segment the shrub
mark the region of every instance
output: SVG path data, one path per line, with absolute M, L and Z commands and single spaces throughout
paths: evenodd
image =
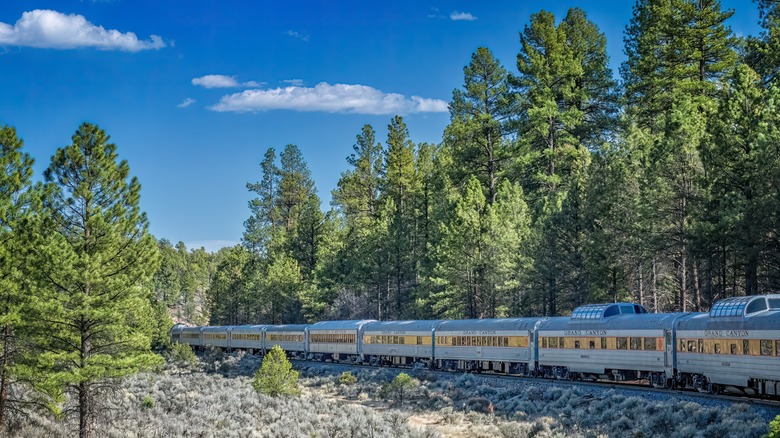
M 268 395 L 274 397 L 281 395 L 300 395 L 300 390 L 297 383 L 298 377 L 298 372 L 292 369 L 292 365 L 287 358 L 285 352 L 280 346 L 276 345 L 267 353 L 262 362 L 261 368 L 256 372 L 252 385 L 258 393 Z
M 176 365 L 184 367 L 191 367 L 195 365 L 197 361 L 197 359 L 191 347 L 187 344 L 177 343 L 172 343 L 167 354 L 167 360 Z
M 355 383 L 356 383 L 357 379 L 350 371 L 346 371 L 341 374 L 339 378 L 339 382 L 344 385 L 351 385 Z
M 381 386 L 380 394 L 385 398 L 394 398 L 399 404 L 403 404 L 406 393 L 414 388 L 418 383 L 406 373 L 399 373 L 392 382 L 387 383 Z
M 154 398 L 150 395 L 146 395 L 143 399 L 141 403 L 141 407 L 144 409 L 150 409 L 154 407 L 155 402 Z
M 770 422 L 768 432 L 763 438 L 780 438 L 780 414 L 775 419 Z

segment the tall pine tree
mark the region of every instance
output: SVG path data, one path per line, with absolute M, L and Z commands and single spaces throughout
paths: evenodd
M 147 232 L 148 220 L 139 207 L 140 185 L 135 177 L 131 177 L 127 161 L 119 161 L 116 145 L 109 142 L 109 136 L 96 126 L 84 122 L 73 135 L 71 145 L 57 150 L 44 174 L 46 182 L 52 185 L 52 195 L 46 199 L 47 214 L 51 218 L 45 231 L 45 245 L 40 248 L 40 257 L 37 261 L 40 282 L 32 307 L 34 314 L 31 322 L 36 330 L 34 342 L 40 350 L 33 370 L 38 377 L 56 385 L 69 394 L 78 416 L 79 435 L 86 438 L 93 435 L 102 395 L 113 380 L 159 363 L 160 358 L 150 352 L 148 324 L 150 290 L 144 288 L 159 265 L 155 239 Z

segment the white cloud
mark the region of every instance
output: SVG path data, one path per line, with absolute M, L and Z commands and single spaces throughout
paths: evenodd
M 151 49 L 159 49 L 165 47 L 166 43 L 158 35 L 151 35 L 149 41 L 139 40 L 133 32 L 124 33 L 113 29 L 107 30 L 101 26 L 97 26 L 86 20 L 84 16 L 73 14 L 65 14 L 51 10 L 33 10 L 22 14 L 21 18 L 13 25 L 0 22 L 0 45 L 11 46 L 21 46 L 41 48 L 68 49 L 91 47 L 103 50 L 120 50 L 134 52 Z
M 323 82 L 313 87 L 304 87 L 292 86 L 281 88 L 258 90 L 250 90 L 223 96 L 218 103 L 208 108 L 214 111 L 223 112 L 248 112 L 281 109 L 310 112 L 314 111 L 381 115 L 404 114 L 427 112 L 448 112 L 447 104 L 444 100 L 423 98 L 418 96 L 407 97 L 394 93 L 385 93 L 372 87 L 358 84 L 330 84 Z
M 211 75 L 207 75 L 197 78 L 193 78 L 190 82 L 194 85 L 202 86 L 206 88 L 224 88 L 237 87 L 241 85 L 233 76 L 229 76 L 216 74 Z
M 450 13 L 450 19 L 454 21 L 473 21 L 477 20 L 477 17 L 468 12 L 464 12 L 454 11 Z
M 300 87 L 301 86 L 305 83 L 304 82 L 302 79 L 289 79 L 287 80 L 283 80 L 283 82 L 292 86 Z
M 185 98 L 181 103 L 176 106 L 179 108 L 186 108 L 196 102 L 196 100 L 191 98 Z
M 236 80 L 235 76 L 231 76 L 216 74 L 211 74 L 190 80 L 192 84 L 208 88 L 229 88 L 245 86 L 245 87 L 256 88 L 262 86 L 263 83 L 254 81 L 240 82 Z
M 308 42 L 310 38 L 308 34 L 302 33 L 296 31 L 290 30 L 288 30 L 285 34 L 289 36 L 294 38 L 299 39 L 305 42 Z

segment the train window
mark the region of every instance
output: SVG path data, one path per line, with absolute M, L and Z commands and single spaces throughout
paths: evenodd
M 618 337 L 616 342 L 617 344 L 617 349 L 621 350 L 625 350 L 628 349 L 628 338 L 624 337 Z
M 509 345 L 509 338 L 507 337 L 503 337 L 503 345 L 506 347 L 510 346 Z
M 684 352 L 686 352 L 687 351 L 686 346 L 686 341 L 681 339 L 680 342 L 680 346 L 679 351 Z
M 544 337 L 542 339 L 541 337 L 542 344 L 542 348 L 546 348 L 548 347 L 547 343 L 547 339 L 548 338 Z
M 631 338 L 630 339 L 630 349 L 633 350 L 641 350 L 642 348 L 642 338 L 633 337 Z
M 589 349 L 594 349 L 596 348 L 596 344 L 595 340 L 590 340 L 589 343 Z
M 656 350 L 656 342 L 655 338 L 644 338 L 644 350 L 652 351 Z
M 780 356 L 780 340 L 776 340 L 775 343 L 775 345 L 776 355 Z
M 760 354 L 763 356 L 772 356 L 774 352 L 773 349 L 773 344 L 771 340 L 761 340 L 760 343 Z
M 704 349 L 704 343 L 703 339 L 698 339 L 698 351 L 701 353 L 706 353 L 706 351 Z
M 552 337 L 553 338 L 549 338 L 549 344 L 550 348 L 558 348 L 558 338 Z
M 566 348 L 566 342 L 564 337 L 559 337 L 559 348 Z
M 750 353 L 749 340 L 743 340 L 743 355 L 749 355 Z
M 695 353 L 697 351 L 696 346 L 696 340 L 687 340 L 687 344 L 688 352 L 693 352 Z
M 730 354 L 735 355 L 739 354 L 738 349 L 738 344 L 734 343 L 731 343 L 730 346 Z
M 574 347 L 575 349 L 579 349 L 580 347 L 580 342 L 579 340 L 575 340 L 574 343 Z
M 721 346 L 719 341 L 715 341 L 714 345 L 713 343 L 714 353 L 717 354 L 721 354 Z
M 400 336 L 399 339 L 399 343 L 401 344 L 405 344 L 405 336 Z
M 601 349 L 607 349 L 607 339 L 605 338 L 601 338 Z

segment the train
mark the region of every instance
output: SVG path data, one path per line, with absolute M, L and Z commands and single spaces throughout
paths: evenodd
M 229 350 L 241 349 L 263 355 L 277 344 L 292 358 L 380 366 L 421 367 L 449 371 L 484 372 L 557 379 L 599 381 L 645 381 L 656 388 L 685 388 L 712 393 L 737 391 L 748 395 L 777 398 L 780 394 L 780 293 L 726 298 L 715 303 L 709 312 L 651 313 L 643 306 L 633 303 L 588 304 L 576 308 L 570 316 L 453 320 L 378 321 L 374 320 L 324 321 L 310 324 L 221 326 L 196 327 L 177 324 L 170 331 L 170 342 L 187 344 L 196 349 L 213 347 Z

